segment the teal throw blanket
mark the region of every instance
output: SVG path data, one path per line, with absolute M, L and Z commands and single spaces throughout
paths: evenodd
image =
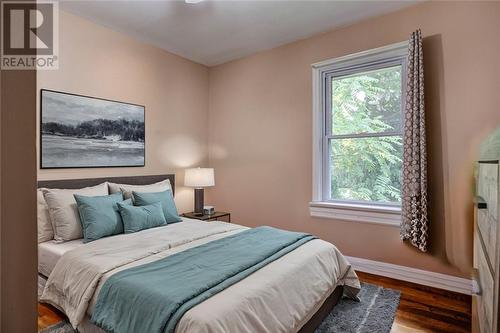
M 99 294 L 92 318 L 92 322 L 110 333 L 154 333 L 173 332 L 182 315 L 194 306 L 243 279 L 264 266 L 316 237 L 308 234 L 279 230 L 271 227 L 257 227 L 180 252 L 154 262 L 124 270 L 113 275 L 105 282 Z

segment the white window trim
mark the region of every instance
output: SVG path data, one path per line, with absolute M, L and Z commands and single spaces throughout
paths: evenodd
M 399 58 L 406 55 L 408 51 L 408 42 L 406 41 L 378 48 L 357 53 L 312 64 L 313 112 L 313 145 L 312 150 L 313 154 L 312 183 L 312 200 L 310 204 L 310 215 L 314 217 L 328 218 L 348 221 L 372 223 L 399 227 L 401 219 L 401 210 L 399 206 L 383 205 L 373 205 L 361 203 L 323 201 L 323 179 L 324 165 L 323 161 L 324 129 L 324 99 L 323 82 L 325 75 L 329 72 L 345 68 L 388 59 L 392 57 Z

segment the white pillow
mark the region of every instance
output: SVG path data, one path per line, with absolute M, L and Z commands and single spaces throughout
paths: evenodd
M 89 196 L 100 196 L 109 195 L 107 183 L 102 183 L 102 184 L 90 187 L 79 189 L 43 189 L 44 196 L 47 203 L 54 231 L 54 239 L 60 242 L 83 238 L 82 228 L 76 202 L 74 198 L 74 194 Z
M 51 240 L 54 238 L 54 233 L 50 218 L 48 207 L 42 191 L 42 189 L 37 189 L 37 214 L 38 236 L 38 243 L 39 243 Z
M 162 192 L 168 190 L 172 190 L 172 188 L 169 179 L 164 180 L 153 184 L 147 185 L 132 185 L 124 184 L 108 183 L 110 194 L 118 193 L 121 191 L 123 194 L 125 199 L 129 199 L 132 198 L 132 191 L 149 193 L 154 192 Z

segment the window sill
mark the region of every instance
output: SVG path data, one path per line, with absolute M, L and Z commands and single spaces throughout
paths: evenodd
M 324 218 L 356 222 L 365 223 L 370 223 L 388 226 L 400 227 L 401 217 L 401 210 L 399 207 L 375 206 L 355 204 L 324 202 L 310 202 L 310 216 L 315 217 Z

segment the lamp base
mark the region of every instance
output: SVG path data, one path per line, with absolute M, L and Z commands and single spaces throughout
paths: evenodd
M 194 193 L 194 215 L 198 216 L 202 216 L 203 214 L 204 200 L 204 189 L 202 188 L 195 188 Z

